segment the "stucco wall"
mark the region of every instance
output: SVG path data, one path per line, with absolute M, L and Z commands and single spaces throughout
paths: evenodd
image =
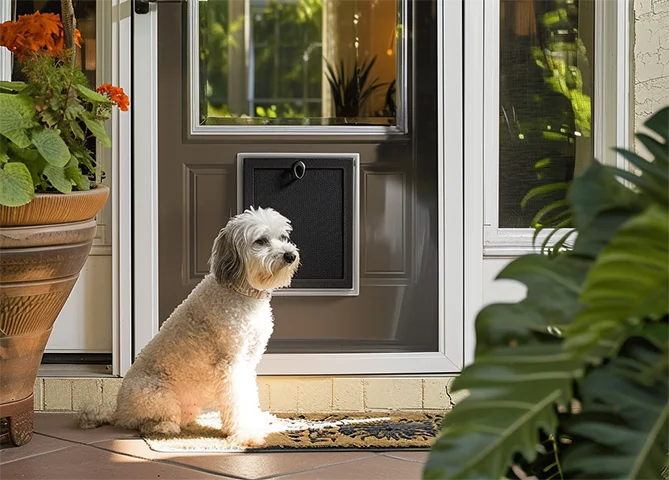
M 669 104 L 669 0 L 634 0 L 635 31 L 634 48 L 634 99 L 635 129 L 639 128 L 645 119 L 661 107 Z

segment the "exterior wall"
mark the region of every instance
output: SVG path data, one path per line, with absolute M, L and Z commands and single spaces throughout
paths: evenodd
M 447 390 L 454 377 L 377 377 L 373 378 L 355 377 L 258 377 L 261 407 L 275 413 L 385 412 L 398 410 L 409 411 L 426 411 L 445 410 L 453 403 L 459 403 L 461 395 L 452 395 L 450 399 Z M 35 411 L 77 411 L 85 405 L 104 403 L 114 405 L 122 380 L 118 378 L 38 378 L 34 387 Z
M 640 128 L 644 120 L 655 112 L 661 107 L 669 104 L 669 0 L 634 0 L 635 31 L 634 52 L 634 101 L 635 129 Z

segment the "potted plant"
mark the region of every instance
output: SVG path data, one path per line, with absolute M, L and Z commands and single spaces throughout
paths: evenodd
M 31 441 L 33 429 L 33 388 L 42 356 L 54 323 L 69 295 L 89 254 L 96 231 L 96 216 L 105 204 L 109 195 L 109 188 L 101 183 L 101 169 L 90 148 L 96 139 L 105 147 L 112 145 L 103 127 L 115 106 L 124 111 L 128 109 L 128 98 L 121 89 L 107 84 L 94 89 L 88 87 L 85 75 L 75 62 L 74 51 L 82 43 L 81 35 L 75 28 L 71 2 L 64 1 L 65 26 L 58 15 L 34 13 L 0 24 L 0 45 L 13 52 L 26 82 L 0 81 L 0 416 L 13 443 L 18 446 Z

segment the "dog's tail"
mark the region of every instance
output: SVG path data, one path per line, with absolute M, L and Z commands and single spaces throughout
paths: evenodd
M 96 428 L 105 425 L 113 425 L 115 420 L 116 409 L 113 405 L 106 404 L 100 405 L 89 405 L 80 410 L 79 415 L 79 427 L 85 429 Z

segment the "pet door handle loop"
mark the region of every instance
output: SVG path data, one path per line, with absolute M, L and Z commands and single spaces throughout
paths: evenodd
M 305 165 L 302 161 L 297 161 L 293 166 L 293 172 L 294 174 L 297 179 L 302 179 L 304 175 L 306 170 L 306 166 Z

